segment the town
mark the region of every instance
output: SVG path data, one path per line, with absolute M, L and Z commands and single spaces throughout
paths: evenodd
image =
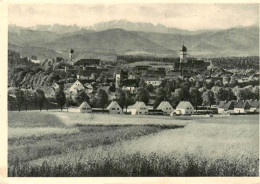
M 9 87 L 8 104 L 9 110 L 23 110 L 37 109 L 42 110 L 45 106 L 47 110 L 55 108 L 65 109 L 69 112 L 92 113 L 127 114 L 136 115 L 193 115 L 232 114 L 252 114 L 259 113 L 259 72 L 252 69 L 246 69 L 243 73 L 239 70 L 219 68 L 216 61 L 199 59 L 188 57 L 188 48 L 183 44 L 179 52 L 180 58 L 151 58 L 143 56 L 118 56 L 116 62 L 105 62 L 95 58 L 89 58 L 77 59 L 76 55 L 76 50 L 72 49 L 68 50 L 68 59 L 57 57 L 52 60 L 45 60 L 39 63 L 36 55 L 29 58 L 20 58 L 20 54 L 9 50 L 9 63 L 10 68 L 9 73 L 12 77 L 9 81 Z M 36 75 L 38 72 L 45 80 L 37 83 L 31 79 L 33 74 Z M 243 63 L 251 59 L 245 57 Z M 258 58 L 254 57 L 253 62 Z
M 3 63 L 2 68 L 8 73 L 8 80 L 2 77 L 7 93 L 3 90 L 3 96 L 7 101 L 3 106 L 7 112 L 0 124 L 3 135 L 3 163 L 1 172 L 9 178 L 18 176 L 20 181 L 25 177 L 28 182 L 30 177 L 40 177 L 50 180 L 46 177 L 72 177 L 65 182 L 75 182 L 74 176 L 89 183 L 98 180 L 102 183 L 110 182 L 119 183 L 132 183 L 132 177 L 142 177 L 142 183 L 161 183 L 163 176 L 167 184 L 182 180 L 185 182 L 196 177 L 211 179 L 225 177 L 231 181 L 237 176 L 246 178 L 259 176 L 259 47 L 259 3 L 176 3 L 172 2 L 130 3 L 117 2 L 83 3 L 71 2 L 62 3 L 43 3 L 39 2 L 21 3 L 7 3 L 8 16 L 4 17 L 8 23 L 8 39 L 1 39 L 8 42 L 8 51 L 3 49 L 3 62 L 7 62 L 7 72 Z

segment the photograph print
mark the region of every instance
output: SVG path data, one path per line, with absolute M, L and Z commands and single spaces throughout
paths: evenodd
M 259 4 L 248 3 L 210 3 L 162 3 L 108 4 L 104 3 L 78 4 L 8 3 L 8 177 L 196 177 L 259 176 Z

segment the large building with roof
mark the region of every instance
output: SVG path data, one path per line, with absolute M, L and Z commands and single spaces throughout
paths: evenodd
M 167 101 L 162 101 L 156 109 L 159 110 L 161 110 L 167 114 L 171 114 L 169 113 L 173 112 L 174 109 L 173 108 L 169 102 Z
M 132 116 L 133 115 L 147 115 L 148 113 L 148 108 L 145 104 L 144 102 L 138 101 L 133 105 L 129 106 L 128 105 L 127 112 L 130 112 Z
M 189 115 L 194 114 L 194 108 L 190 102 L 188 101 L 181 101 L 177 106 L 175 112 L 177 113 L 175 114 Z
M 122 114 L 122 109 L 116 101 L 112 101 L 106 109 L 107 110 L 109 111 L 109 114 Z

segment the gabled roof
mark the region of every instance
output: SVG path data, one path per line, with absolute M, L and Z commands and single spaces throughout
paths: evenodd
M 246 101 L 237 101 L 234 106 L 234 108 L 240 108 L 249 109 L 250 107 L 249 103 Z
M 167 101 L 162 101 L 157 108 L 158 109 L 163 109 L 167 107 L 168 109 L 168 107 L 172 108 L 171 104 Z
M 137 101 L 134 105 L 128 106 L 128 109 L 140 109 L 142 107 L 146 107 L 145 103 L 140 101 Z
M 181 101 L 176 108 L 177 109 L 185 109 L 187 107 L 193 107 L 191 103 L 188 101 Z
M 86 107 L 90 107 L 91 108 L 89 104 L 87 102 L 83 102 L 79 107 L 80 109 Z
M 259 108 L 259 101 L 254 100 L 256 101 L 250 100 L 247 101 L 252 108 Z
M 116 101 L 112 101 L 106 109 L 109 109 L 116 106 L 121 108 Z
M 87 83 L 84 84 L 85 88 L 89 89 L 93 89 L 93 86 L 91 84 Z
M 226 110 L 230 110 L 234 108 L 235 102 L 233 101 L 220 101 L 218 108 L 222 108 Z
M 109 94 L 111 86 L 100 86 L 102 87 L 98 87 L 103 90 L 108 94 Z

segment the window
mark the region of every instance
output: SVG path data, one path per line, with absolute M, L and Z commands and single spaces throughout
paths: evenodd
M 139 114 L 142 114 L 142 112 L 139 112 Z
M 112 108 L 112 110 L 115 110 L 115 108 Z
M 168 110 L 168 108 L 165 109 Z
M 82 108 L 82 110 L 86 110 L 86 108 Z
M 119 108 L 116 109 L 119 110 Z

